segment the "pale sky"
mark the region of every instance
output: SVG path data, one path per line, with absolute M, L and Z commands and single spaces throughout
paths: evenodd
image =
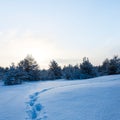
M 116 55 L 120 55 L 120 0 L 0 0 L 0 59 L 0 66 L 9 66 L 12 62 L 17 63 L 21 60 L 26 57 L 27 54 L 31 54 L 39 64 L 41 68 L 47 68 L 50 60 L 55 59 L 60 65 L 67 64 L 71 64 L 80 63 L 83 57 L 88 57 L 92 63 L 96 65 L 101 64 L 106 57 L 110 58 Z

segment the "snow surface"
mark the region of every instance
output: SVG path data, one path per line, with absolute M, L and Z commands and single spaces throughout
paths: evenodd
M 120 120 L 120 75 L 115 75 L 113 76 L 107 76 L 95 78 L 94 79 L 82 80 L 67 81 L 63 80 L 51 81 L 41 82 L 37 82 L 25 83 L 21 85 L 7 86 L 2 85 L 2 81 L 0 84 L 0 120 Z

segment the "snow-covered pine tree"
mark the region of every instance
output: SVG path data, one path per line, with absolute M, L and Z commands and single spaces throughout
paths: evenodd
M 40 70 L 40 80 L 49 80 L 48 71 L 49 70 L 42 69 L 44 70 Z
M 100 75 L 108 75 L 108 71 L 110 63 L 109 59 L 105 59 L 99 69 Z
M 81 74 L 80 69 L 78 65 L 75 65 L 74 68 L 74 75 L 73 73 L 74 79 L 81 79 Z
M 3 80 L 5 85 L 10 85 L 21 84 L 23 79 L 24 73 L 20 70 L 22 69 L 20 69 L 13 64 L 12 64 L 5 74 Z
M 19 62 L 18 67 L 22 69 L 22 70 L 25 74 L 24 80 L 31 81 L 41 80 L 40 79 L 40 72 L 39 67 L 37 63 L 31 55 L 27 55 L 27 56 L 24 60 L 20 61 L 20 64 Z
M 0 80 L 2 80 L 5 73 L 5 68 L 1 67 L 0 68 Z
M 71 80 L 76 79 L 80 79 L 80 70 L 78 66 L 78 65 L 73 66 L 69 64 L 68 66 L 64 66 L 62 72 L 63 78 L 66 79 Z
M 118 74 L 120 73 L 120 58 L 117 57 L 119 56 L 115 56 L 111 59 L 110 60 L 108 68 L 108 73 L 109 75 Z
M 80 64 L 81 78 L 84 79 L 95 77 L 97 76 L 97 72 L 94 66 L 90 63 L 88 58 L 84 57 L 83 60 L 82 64 Z
M 74 67 L 73 66 L 69 64 L 68 66 L 64 66 L 62 71 L 62 75 L 64 79 L 71 80 L 75 79 L 74 78 L 74 74 L 73 76 L 74 72 Z
M 49 66 L 48 75 L 49 79 L 60 79 L 62 75 L 62 73 L 61 68 L 55 60 L 51 61 Z

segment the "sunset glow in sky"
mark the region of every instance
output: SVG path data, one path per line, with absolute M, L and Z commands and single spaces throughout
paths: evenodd
M 72 63 L 73 64 L 81 62 L 81 61 L 84 56 L 89 57 L 90 61 L 94 64 L 100 64 L 106 57 L 110 58 L 116 55 L 120 55 L 120 1 L 118 0 L 59 0 L 1 0 L 0 3 L 0 59 L 0 66 L 9 66 L 13 62 L 17 63 L 24 58 L 27 54 L 31 54 L 40 65 L 42 69 L 48 66 L 50 60 L 55 59 L 60 65 Z

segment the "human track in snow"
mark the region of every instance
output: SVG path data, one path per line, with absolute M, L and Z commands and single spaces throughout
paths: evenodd
M 49 90 L 50 90 L 58 88 L 71 86 L 75 86 L 81 84 L 82 85 L 85 83 L 81 83 L 77 84 L 79 83 L 72 84 L 74 83 L 67 85 L 62 85 L 55 87 L 47 88 L 42 90 L 38 92 L 34 92 L 33 94 L 29 96 L 29 100 L 30 101 L 26 102 L 26 111 L 27 115 L 26 120 L 46 120 L 48 116 L 47 116 L 45 108 L 40 102 L 40 100 L 38 104 L 37 100 L 40 96 L 39 97 L 40 94 L 48 91 Z
M 33 94 L 29 95 L 29 100 L 30 101 L 26 102 L 26 111 L 27 115 L 26 120 L 46 120 L 47 119 L 47 115 L 44 107 L 40 102 L 40 100 L 38 104 L 37 99 L 38 99 L 40 94 L 49 91 L 47 90 L 52 90 L 52 89 L 64 87 L 77 85 L 79 84 L 70 84 L 68 85 L 63 85 L 55 87 L 47 88 L 42 90 L 38 92 L 34 92 Z
M 44 89 L 39 92 L 36 92 L 29 96 L 29 100 L 30 101 L 26 102 L 26 108 L 27 110 L 26 111 L 27 115 L 26 120 L 46 120 L 47 116 L 44 106 L 40 103 L 37 102 L 37 100 L 40 94 L 47 91 L 51 89 L 54 89 L 52 88 L 47 88 L 49 89 Z
M 30 101 L 26 102 L 26 109 L 27 117 L 24 119 L 29 120 L 46 120 L 47 119 L 47 115 L 44 107 L 40 102 L 38 104 L 37 99 L 38 99 L 40 94 L 48 91 L 49 90 L 55 89 L 56 88 L 65 87 L 73 85 L 79 85 L 77 84 L 71 84 L 69 85 L 63 85 L 56 87 L 47 88 L 42 90 L 38 92 L 34 92 L 33 94 L 29 95 L 29 100 Z

